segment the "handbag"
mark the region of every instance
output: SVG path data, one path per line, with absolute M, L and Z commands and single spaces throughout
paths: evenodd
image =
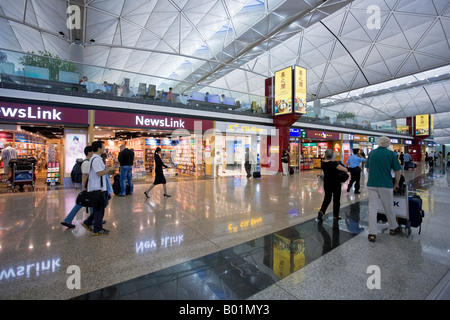
M 345 182 L 349 179 L 349 175 L 348 173 L 344 171 L 338 170 L 337 176 L 340 183 L 341 181 L 341 183 Z
M 78 195 L 75 203 L 84 207 L 102 207 L 104 204 L 104 195 L 102 190 L 95 190 L 93 191 L 81 191 Z M 101 177 L 101 186 L 103 189 L 103 177 Z M 91 161 L 91 165 L 90 169 L 92 169 L 92 163 Z M 88 181 L 87 179 L 86 184 L 87 186 Z

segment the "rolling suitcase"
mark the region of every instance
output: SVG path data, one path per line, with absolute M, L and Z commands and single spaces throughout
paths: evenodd
M 419 195 L 409 196 L 409 218 L 410 226 L 415 228 L 419 228 L 419 235 L 421 231 L 421 225 L 425 214 L 423 209 L 422 208 L 422 200 Z
M 294 175 L 294 170 L 291 166 L 289 169 L 289 173 L 290 175 Z
M 253 172 L 253 178 L 261 178 L 261 173 L 259 172 Z

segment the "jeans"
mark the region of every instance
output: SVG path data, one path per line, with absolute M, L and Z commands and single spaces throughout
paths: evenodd
M 69 223 L 71 223 L 80 209 L 85 207 L 82 206 L 77 204 L 75 204 L 75 205 L 71 211 L 69 213 L 64 220 L 64 222 Z M 93 209 L 91 206 L 90 211 L 91 215 L 93 213 Z
M 132 166 L 121 166 L 120 173 L 120 184 L 121 188 L 120 195 L 126 195 L 126 181 L 128 181 L 128 185 L 130 186 L 130 194 L 133 194 L 133 190 L 132 173 Z
M 102 225 L 102 221 L 104 216 L 104 212 L 106 207 L 108 204 L 109 196 L 107 191 L 103 191 L 104 201 L 104 205 L 99 207 L 94 207 L 92 212 L 89 216 L 84 222 L 85 225 L 89 226 L 93 224 L 94 226 L 94 232 L 98 232 L 102 230 L 103 229 Z

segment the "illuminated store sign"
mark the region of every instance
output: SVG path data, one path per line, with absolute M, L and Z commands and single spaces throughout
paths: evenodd
M 340 140 L 339 133 L 329 132 L 314 130 L 307 130 L 307 138 L 314 139 L 318 139 L 335 140 Z
M 67 123 L 88 124 L 88 110 L 76 108 L 66 108 L 54 107 L 39 105 L 33 105 L 16 103 L 2 102 L 0 104 L 0 120 L 13 121 L 11 120 L 20 121 L 54 123 Z
M 209 120 L 203 120 L 188 118 L 184 118 L 165 116 L 161 116 L 145 114 L 140 114 L 125 112 L 119 112 L 99 110 L 95 112 L 95 125 L 100 126 L 111 126 L 130 127 L 148 128 L 173 129 L 199 130 L 204 131 L 213 128 L 213 121 Z
M 233 131 L 241 131 L 245 133 L 256 133 L 261 134 L 263 133 L 265 129 L 251 125 L 239 124 L 231 124 L 228 126 L 228 130 Z

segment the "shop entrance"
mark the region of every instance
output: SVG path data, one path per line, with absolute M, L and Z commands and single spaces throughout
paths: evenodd
M 101 140 L 105 142 L 106 156 L 106 162 L 107 166 L 112 166 L 119 167 L 118 157 L 121 145 L 125 145 L 128 149 L 132 149 L 135 155 L 132 173 L 134 182 L 152 183 L 154 179 L 154 156 L 156 148 L 161 148 L 161 156 L 163 163 L 170 167 L 164 170 L 165 179 L 178 179 L 201 178 L 205 177 L 205 161 L 204 157 L 205 143 L 202 139 L 196 139 L 193 134 L 186 132 L 182 135 L 174 137 L 172 130 L 150 129 L 145 130 L 135 129 L 107 127 L 95 127 L 94 136 L 94 140 Z M 115 175 L 119 173 L 119 169 L 116 169 Z
M 220 162 L 218 176 L 225 176 L 246 175 L 245 164 L 246 147 L 249 149 L 249 162 L 251 165 L 250 173 L 258 171 L 258 158 L 260 154 L 260 147 L 259 138 L 257 135 L 229 134 L 229 133 L 225 136 L 216 136 L 215 144 L 216 148 L 219 152 Z

